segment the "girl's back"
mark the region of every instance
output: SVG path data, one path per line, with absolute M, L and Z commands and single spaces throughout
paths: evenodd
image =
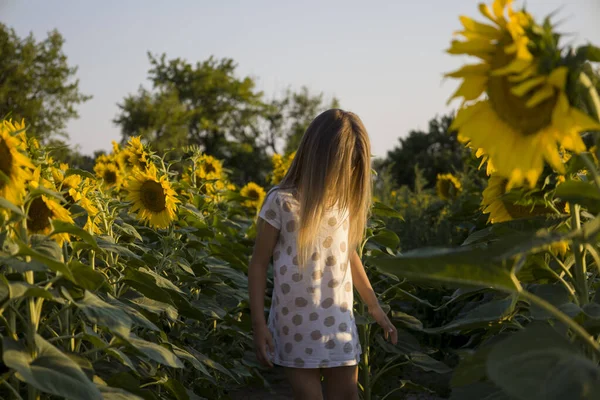
M 259 213 L 255 246 L 248 272 L 253 331 L 257 357 L 262 364 L 283 366 L 297 399 L 322 399 L 320 379 L 323 375 L 328 399 L 358 400 L 357 383 L 357 366 L 361 352 L 353 311 L 353 285 L 373 317 L 395 344 L 397 332 L 378 303 L 357 251 L 365 232 L 371 201 L 370 142 L 365 128 L 356 114 L 333 108 L 317 116 L 303 136 L 291 166 L 279 186 L 269 192 Z M 274 267 L 274 288 L 268 320 L 263 316 L 267 269 L 271 259 Z
M 273 250 L 274 284 L 273 298 L 268 323 L 277 350 L 273 356 L 273 363 L 290 367 L 317 368 L 356 365 L 359 359 L 360 348 L 352 311 L 353 297 L 353 287 L 348 255 L 349 225 L 348 212 L 333 208 L 326 211 L 308 260 L 300 269 L 296 244 L 299 225 L 299 204 L 291 190 L 280 189 L 276 187 L 269 192 L 259 216 L 280 231 L 279 238 Z

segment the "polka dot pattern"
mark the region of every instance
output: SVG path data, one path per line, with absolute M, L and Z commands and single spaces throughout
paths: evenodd
M 275 343 L 274 363 L 288 367 L 303 368 L 327 368 L 357 364 L 361 351 L 352 308 L 353 294 L 352 275 L 348 273 L 349 231 L 348 212 L 341 213 L 337 210 L 327 210 L 320 230 L 315 237 L 313 248 L 309 249 L 306 265 L 299 264 L 299 253 L 296 243 L 300 225 L 298 200 L 288 191 L 280 189 L 269 192 L 264 205 L 259 212 L 259 217 L 279 230 L 279 236 L 272 253 L 274 287 L 268 324 Z

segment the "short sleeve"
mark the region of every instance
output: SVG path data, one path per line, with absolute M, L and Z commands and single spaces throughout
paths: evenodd
M 277 229 L 280 229 L 281 225 L 281 214 L 280 203 L 278 194 L 277 190 L 271 190 L 268 194 L 261 209 L 259 213 L 259 217 L 265 220 L 271 225 Z

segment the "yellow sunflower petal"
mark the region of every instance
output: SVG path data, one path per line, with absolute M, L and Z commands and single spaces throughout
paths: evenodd
M 547 85 L 537 90 L 531 97 L 530 97 L 526 103 L 526 107 L 533 108 L 537 106 L 546 100 L 547 100 L 553 96 L 555 92 L 551 86 Z
M 455 71 L 447 73 L 443 76 L 447 77 L 458 78 L 463 78 L 482 75 L 486 75 L 490 70 L 489 64 L 485 63 L 477 64 L 466 65 Z
M 517 96 L 522 97 L 536 87 L 546 82 L 547 78 L 544 76 L 540 76 L 530 79 L 511 88 L 511 92 Z
M 448 104 L 455 98 L 459 97 L 463 97 L 465 101 L 474 100 L 481 96 L 481 94 L 485 91 L 488 79 L 486 76 L 474 76 L 467 79 L 465 79 L 459 87 L 446 103 Z
M 473 39 L 468 41 L 462 41 L 454 40 L 451 42 L 451 46 L 447 51 L 447 53 L 452 54 L 465 54 L 469 55 L 476 56 L 489 53 L 495 50 L 494 44 L 490 43 L 490 41 L 486 39 Z

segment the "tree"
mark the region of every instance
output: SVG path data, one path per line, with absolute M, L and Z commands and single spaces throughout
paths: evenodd
M 239 179 L 251 179 L 260 180 L 268 166 L 268 159 L 260 147 L 258 138 L 262 133 L 259 128 L 260 118 L 268 107 L 262 100 L 262 92 L 256 91 L 254 79 L 247 77 L 238 78 L 235 73 L 236 65 L 232 59 L 225 58 L 219 60 L 212 57 L 194 65 L 178 58 L 167 61 L 165 53 L 159 57 L 148 54 L 151 67 L 148 74 L 153 89 L 140 88 L 137 94 L 127 96 L 119 106 L 120 110 L 114 121 L 121 129 L 123 143 L 133 136 L 140 136 L 157 150 L 178 149 L 188 145 L 196 145 L 209 154 L 225 160 L 227 166 L 240 171 Z
M 271 167 L 269 153 L 278 151 L 282 140 L 286 151 L 294 151 L 302 135 L 314 117 L 326 108 L 321 94 L 312 95 L 306 87 L 297 92 L 287 90 L 282 98 L 266 103 L 262 92 L 256 90 L 254 80 L 249 77 L 237 77 L 235 61 L 226 58 L 218 60 L 213 57 L 193 65 L 179 58 L 167 61 L 165 55 L 158 57 L 148 54 L 150 62 L 149 79 L 152 85 L 151 89 L 140 87 L 138 93 L 128 96 L 118 105 L 120 110 L 114 121 L 121 129 L 123 143 L 133 136 L 140 136 L 157 150 L 180 149 L 188 145 L 198 145 L 203 151 L 225 161 L 225 166 L 233 170 L 232 180 L 239 183 L 253 180 L 262 184 Z M 331 107 L 337 106 L 337 100 L 333 99 Z
M 0 116 L 7 116 L 16 120 L 24 118 L 28 127 L 28 133 L 34 135 L 44 143 L 55 137 L 68 138 L 65 128 L 69 119 L 79 117 L 75 107 L 92 98 L 79 92 L 79 82 L 75 77 L 78 68 L 68 65 L 66 56 L 62 50 L 64 39 L 57 30 L 50 32 L 45 40 L 37 42 L 32 34 L 23 39 L 17 36 L 14 30 L 0 23 Z
M 407 185 L 414 190 L 415 178 L 415 167 L 419 168 L 423 177 L 427 183 L 426 187 L 434 187 L 438 174 L 459 171 L 463 169 L 463 163 L 474 162 L 468 149 L 457 140 L 456 132 L 450 132 L 450 126 L 453 120 L 453 115 L 446 115 L 441 117 L 437 117 L 429 121 L 428 131 L 412 130 L 406 138 L 399 138 L 400 145 L 388 152 L 386 157 L 381 164 L 385 166 L 391 166 L 390 170 L 398 186 Z
M 275 152 L 277 152 L 276 142 L 278 138 L 283 138 L 285 143 L 283 153 L 291 153 L 297 149 L 304 133 L 314 118 L 320 113 L 328 109 L 339 107 L 339 101 L 333 97 L 329 103 L 325 103 L 323 93 L 316 94 L 312 94 L 307 87 L 302 87 L 297 93 L 289 89 L 285 92 L 284 98 L 276 99 L 271 102 L 271 113 L 266 116 L 270 124 L 268 130 L 270 134 L 266 137 L 270 140 L 265 144 Z

